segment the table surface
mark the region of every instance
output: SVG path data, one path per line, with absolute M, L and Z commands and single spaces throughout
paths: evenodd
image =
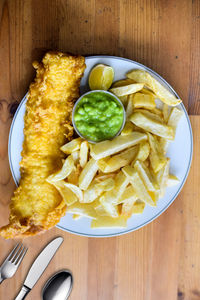
M 189 113 L 194 135 L 194 146 L 193 163 L 186 184 L 176 200 L 163 215 L 147 226 L 135 232 L 119 237 L 99 239 L 76 236 L 54 228 L 42 235 L 27 239 L 23 242 L 28 246 L 29 250 L 20 268 L 14 277 L 4 282 L 0 288 L 0 299 L 13 299 L 21 285 L 32 262 L 42 248 L 53 238 L 60 235 L 64 237 L 64 243 L 47 269 L 27 299 L 39 299 L 43 284 L 55 271 L 65 268 L 70 269 L 74 276 L 74 285 L 70 300 L 176 300 L 200 300 L 200 200 L 200 173 L 199 168 L 200 158 L 200 137 L 199 133 L 200 123 L 200 67 L 200 0 L 157 0 L 153 1 L 147 0 L 75 0 L 12 0 L 8 1 L 0 0 L 0 6 L 0 163 L 0 224 L 6 223 L 8 215 L 8 205 L 15 186 L 9 168 L 7 150 L 8 134 L 14 111 L 27 90 L 34 77 L 34 71 L 31 64 L 33 60 L 38 59 L 49 49 L 58 49 L 62 51 L 85 55 L 104 54 L 120 56 L 135 60 L 146 65 L 156 71 L 168 81 L 182 98 Z M 0 239 L 0 263 L 17 241 Z

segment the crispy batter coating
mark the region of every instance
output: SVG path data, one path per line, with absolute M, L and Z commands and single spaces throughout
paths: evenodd
M 61 166 L 63 155 L 59 148 L 66 142 L 66 139 L 71 139 L 73 132 L 71 125 L 71 114 L 74 101 L 79 97 L 79 87 L 81 78 L 85 68 L 85 62 L 84 57 L 67 55 L 59 52 L 48 52 L 44 57 L 41 64 L 35 62 L 33 65 L 37 72 L 35 80 L 30 86 L 24 121 L 24 138 L 22 154 L 22 159 L 20 165 L 21 178 L 19 186 L 16 190 L 11 200 L 10 209 L 10 223 L 0 229 L 0 235 L 6 238 L 24 237 L 37 234 L 50 228 L 57 224 L 66 211 L 66 207 L 65 203 L 58 192 L 53 186 L 46 182 L 46 178 Z

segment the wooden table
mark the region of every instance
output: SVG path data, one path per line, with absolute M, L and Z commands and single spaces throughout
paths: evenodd
M 40 59 L 46 50 L 53 49 L 86 55 L 97 54 L 117 55 L 135 60 L 148 66 L 160 74 L 171 84 L 181 97 L 190 115 L 194 137 L 194 149 L 193 162 L 189 176 L 182 191 L 176 200 L 164 214 L 147 226 L 135 232 L 120 237 L 100 239 L 80 237 L 63 232 L 55 228 L 42 235 L 26 239 L 25 244 L 29 247 L 29 251 L 16 275 L 2 284 L 0 288 L 0 299 L 10 300 L 14 298 L 34 258 L 47 242 L 60 234 L 65 240 L 61 248 L 27 299 L 40 299 L 41 288 L 48 277 L 56 271 L 65 268 L 72 270 L 74 277 L 74 287 L 70 299 L 75 300 L 192 300 L 200 299 L 200 175 L 199 168 L 200 146 L 200 85 L 199 81 L 200 69 L 200 0 L 134 0 L 27 0 L 0 0 L 0 142 L 0 224 L 6 223 L 8 212 L 8 203 L 15 187 L 9 169 L 7 150 L 8 135 L 13 113 L 27 90 L 30 83 L 34 77 L 34 71 L 31 65 L 33 60 Z M 11 240 L 6 241 L 0 238 L 0 263 L 16 242 Z

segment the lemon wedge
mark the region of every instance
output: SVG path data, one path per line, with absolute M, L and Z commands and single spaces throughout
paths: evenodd
M 89 86 L 91 90 L 108 90 L 112 84 L 114 77 L 114 71 L 112 67 L 105 65 L 101 64 L 97 64 L 91 71 L 89 77 Z

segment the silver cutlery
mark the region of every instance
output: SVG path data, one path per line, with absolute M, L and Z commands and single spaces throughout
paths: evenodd
M 22 243 L 18 243 L 11 252 L 5 260 L 2 265 L 0 269 L 0 283 L 5 280 L 5 279 L 10 278 L 15 274 L 25 255 L 28 249 L 27 247 L 23 246 L 23 244 Z
M 55 254 L 62 243 L 63 242 L 63 238 L 61 237 L 57 237 L 59 238 L 56 238 L 47 245 L 38 256 L 33 263 L 27 275 L 23 285 L 19 293 L 15 299 L 16 300 L 23 300 L 31 290 L 37 282 L 45 270 Z
M 46 283 L 44 286 L 42 293 L 42 299 L 45 300 L 67 300 L 71 292 L 73 284 L 73 278 L 71 272 L 70 272 L 67 270 L 62 270 L 53 275 Z

